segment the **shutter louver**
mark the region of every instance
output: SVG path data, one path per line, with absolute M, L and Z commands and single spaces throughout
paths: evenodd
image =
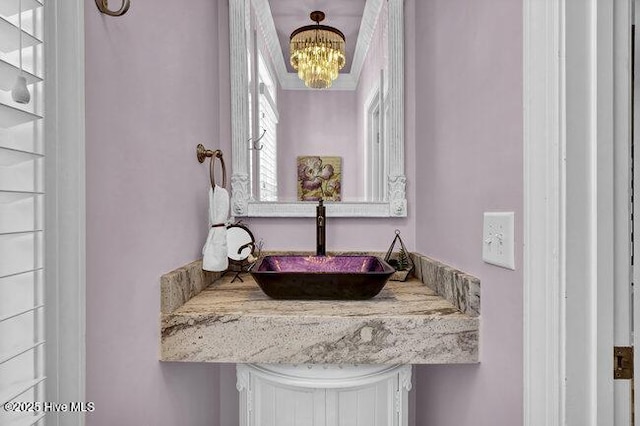
M 44 281 L 43 260 L 44 246 L 44 186 L 43 77 L 43 4 L 37 0 L 1 0 L 0 5 L 0 403 L 13 402 L 44 402 Z M 0 410 L 0 425 L 24 425 L 43 424 L 44 413 Z M 18 103 L 13 100 L 11 91 L 18 76 L 25 77 L 31 97 L 27 104 Z

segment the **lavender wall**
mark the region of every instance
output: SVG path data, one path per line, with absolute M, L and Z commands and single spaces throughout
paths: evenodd
M 87 226 L 87 400 L 95 402 L 97 409 L 87 417 L 87 425 L 219 425 L 219 367 L 209 364 L 165 364 L 158 362 L 159 326 L 159 275 L 197 258 L 206 234 L 207 169 L 195 160 L 195 145 L 201 142 L 212 148 L 217 148 L 219 121 L 219 94 L 217 2 L 208 0 L 191 0 L 187 8 L 180 2 L 137 0 L 125 16 L 113 18 L 102 15 L 88 1 L 85 10 L 86 56 Z
M 297 174 L 296 157 L 305 155 L 334 156 L 342 157 L 342 200 L 361 201 L 363 196 L 362 187 L 363 176 L 359 172 L 358 164 L 362 162 L 362 158 L 358 156 L 357 119 L 357 98 L 355 92 L 349 91 L 280 90 L 278 101 L 279 118 L 278 133 L 278 194 L 280 200 L 292 201 L 297 199 Z
M 126 16 L 115 19 L 102 16 L 92 7 L 86 7 L 87 182 L 87 399 L 95 402 L 99 410 L 88 417 L 88 424 L 237 425 L 237 398 L 233 367 L 198 364 L 164 364 L 157 362 L 159 296 L 158 279 L 161 274 L 198 257 L 204 237 L 206 169 L 194 161 L 193 148 L 199 141 L 230 154 L 230 94 L 228 54 L 228 12 L 226 1 L 192 0 L 187 9 L 178 2 L 137 1 Z M 483 284 L 482 363 L 477 366 L 419 366 L 415 371 L 411 424 L 422 426 L 514 426 L 522 423 L 522 301 L 521 245 L 522 239 L 521 2 L 497 0 L 490 3 L 467 0 L 405 1 L 406 46 L 405 99 L 406 174 L 408 179 L 409 216 L 404 219 L 330 219 L 327 237 L 329 250 L 386 250 L 395 228 L 401 229 L 407 246 L 480 276 Z M 516 214 L 517 270 L 512 272 L 482 263 L 480 253 L 482 212 L 488 210 L 514 210 Z M 314 224 L 309 219 L 252 219 L 246 221 L 268 249 L 314 249 Z
M 416 249 L 477 276 L 482 280 L 481 365 L 472 366 L 429 366 L 416 368 L 417 395 L 417 426 L 514 426 L 522 424 L 523 383 L 522 378 L 522 206 L 523 202 L 522 133 L 522 2 L 509 0 L 482 2 L 474 0 L 431 0 L 416 2 L 416 73 L 421 76 L 416 83 L 416 133 L 422 137 L 417 147 L 416 197 L 418 221 L 416 227 Z M 516 272 L 482 263 L 481 256 L 482 221 L 484 211 L 516 211 Z

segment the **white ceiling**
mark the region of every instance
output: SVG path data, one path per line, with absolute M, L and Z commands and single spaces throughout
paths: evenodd
M 341 31 L 346 37 L 346 64 L 341 72 L 346 74 L 350 71 L 366 0 L 269 0 L 269 4 L 287 68 L 289 72 L 295 72 L 289 63 L 289 37 L 294 30 L 302 26 L 314 24 L 309 17 L 310 12 L 317 10 L 323 11 L 326 16 L 322 24 L 334 27 Z

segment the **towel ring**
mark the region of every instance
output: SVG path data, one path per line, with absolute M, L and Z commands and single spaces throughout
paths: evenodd
M 197 144 L 197 158 L 200 163 L 203 163 L 208 156 L 210 159 L 210 180 L 212 188 L 215 188 L 215 181 L 214 166 L 215 158 L 219 158 L 222 168 L 222 187 L 226 189 L 226 169 L 225 164 L 223 158 L 223 154 L 221 150 L 210 150 L 205 148 L 202 144 Z
M 101 13 L 111 16 L 115 16 L 115 17 L 124 15 L 129 9 L 130 5 L 130 0 L 122 0 L 122 4 L 120 9 L 116 11 L 110 10 L 108 4 L 108 0 L 95 0 L 96 5 Z

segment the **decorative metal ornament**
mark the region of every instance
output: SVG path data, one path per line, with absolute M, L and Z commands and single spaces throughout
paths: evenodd
M 400 231 L 396 229 L 395 232 L 395 236 L 390 246 L 385 255 L 384 260 L 397 271 L 390 277 L 390 280 L 397 281 L 405 281 L 414 269 L 414 264 L 409 253 L 406 248 L 400 236 Z
M 253 234 L 248 227 L 240 222 L 238 222 L 227 226 L 227 240 L 229 267 L 222 275 L 229 273 L 234 273 L 232 283 L 238 280 L 243 283 L 244 281 L 240 274 L 248 272 L 251 267 L 255 264 L 261 255 L 263 244 L 262 240 L 256 242 Z

